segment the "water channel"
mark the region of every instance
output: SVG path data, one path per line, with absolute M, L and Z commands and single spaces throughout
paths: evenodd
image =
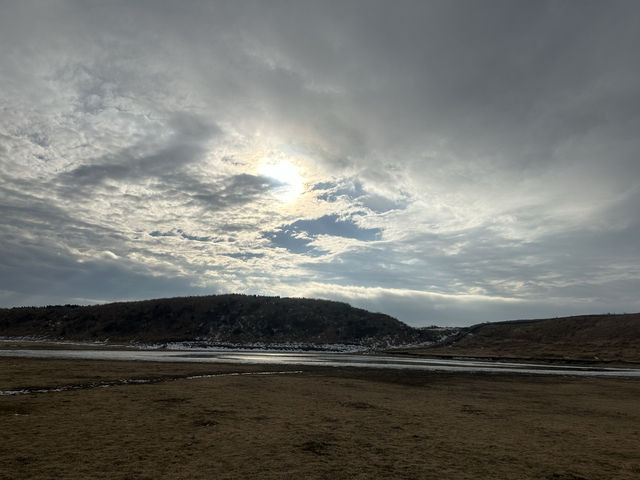
M 386 355 L 368 355 L 345 353 L 249 351 L 235 350 L 203 350 L 181 351 L 157 350 L 114 350 L 98 349 L 94 350 L 0 349 L 0 357 L 131 361 L 245 364 L 313 366 L 417 370 L 474 373 L 474 372 L 599 377 L 640 378 L 640 369 L 630 368 L 611 368 L 587 366 L 537 364 L 464 359 L 410 358 Z

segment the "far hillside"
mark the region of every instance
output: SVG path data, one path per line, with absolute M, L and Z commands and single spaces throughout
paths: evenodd
M 26 337 L 50 340 L 105 341 L 120 343 L 153 344 L 185 342 L 207 345 L 265 346 L 298 345 L 322 348 L 328 344 L 350 345 L 364 347 L 382 347 L 425 342 L 435 339 L 438 333 L 413 328 L 388 315 L 369 312 L 344 303 L 313 299 L 269 297 L 231 294 L 196 297 L 180 297 L 89 306 L 73 305 L 0 309 L 0 337 Z
M 480 324 L 462 329 L 457 336 L 449 338 L 446 344 L 411 351 L 414 353 L 440 355 L 540 359 L 566 359 L 586 361 L 621 362 L 640 362 L 640 313 L 633 314 L 576 316 L 560 318 L 512 321 Z

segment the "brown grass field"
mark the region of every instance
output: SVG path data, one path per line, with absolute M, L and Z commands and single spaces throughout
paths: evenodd
M 640 381 L 503 375 L 459 374 L 304 367 L 292 369 L 304 371 L 267 375 L 240 375 L 193 379 L 178 378 L 189 375 L 276 370 L 286 370 L 278 367 L 225 365 L 71 361 L 0 358 L 0 389 L 93 384 L 127 379 L 156 378 L 158 383 L 121 385 L 104 388 L 81 388 L 69 391 L 0 396 L 0 479 L 317 479 L 509 479 L 588 480 L 640 478 Z
M 457 340 L 441 345 L 405 349 L 406 352 L 416 355 L 463 356 L 555 361 L 571 361 L 613 365 L 640 364 L 640 313 L 615 315 L 593 315 L 525 321 L 500 322 L 481 324 L 470 327 L 468 334 Z

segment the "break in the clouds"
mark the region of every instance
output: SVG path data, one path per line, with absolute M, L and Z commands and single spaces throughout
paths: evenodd
M 392 314 L 411 324 L 467 324 L 501 319 L 640 310 L 640 82 L 640 6 L 631 1 L 313 1 L 90 2 L 55 0 L 2 2 L 0 24 L 0 305 L 98 302 L 179 295 L 232 292 L 329 298 Z

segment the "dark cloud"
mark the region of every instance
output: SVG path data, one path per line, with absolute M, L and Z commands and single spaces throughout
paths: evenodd
M 155 237 L 173 237 L 177 236 L 177 233 L 173 232 L 161 232 L 156 230 L 149 233 L 150 236 Z
M 13 189 L 5 187 L 0 187 L 0 193 L 3 197 L 3 204 L 0 204 L 0 214 L 4 220 L 0 226 L 0 231 L 5 241 L 7 249 L 10 240 L 16 245 L 37 244 L 39 240 L 56 241 L 64 248 L 80 248 L 90 244 L 95 249 L 110 250 L 126 242 L 126 236 L 121 233 L 108 227 L 73 217 L 68 211 L 44 199 Z
M 213 185 L 201 184 L 188 185 L 189 188 L 188 193 L 192 200 L 206 208 L 216 210 L 235 205 L 240 205 L 248 203 L 265 194 L 274 186 L 274 182 L 266 177 L 246 174 L 241 174 L 228 177 L 222 182 Z
M 65 186 L 73 188 L 96 185 L 108 180 L 129 181 L 139 181 L 151 178 L 166 177 L 178 172 L 191 163 L 200 160 L 207 150 L 203 143 L 221 133 L 217 126 L 208 124 L 197 117 L 180 112 L 173 115 L 167 125 L 174 132 L 166 147 L 151 153 L 143 153 L 138 150 L 149 147 L 147 145 L 130 148 L 80 166 L 62 174 L 60 178 Z
M 190 279 L 169 274 L 160 276 L 139 270 L 133 265 L 111 259 L 80 262 L 71 256 L 46 248 L 5 245 L 0 260 L 0 267 L 5 274 L 0 279 L 0 297 L 6 305 L 37 305 L 63 303 L 86 303 L 168 297 L 179 295 L 191 295 L 216 293 L 215 289 L 197 287 Z
M 245 262 L 249 260 L 258 258 L 262 258 L 266 255 L 262 253 L 241 252 L 243 253 L 240 253 L 222 254 L 224 255 L 231 258 L 239 259 Z
M 202 236 L 190 235 L 186 233 L 179 230 L 180 236 L 185 239 L 192 241 L 203 242 L 208 242 L 212 241 L 212 237 L 208 236 Z

